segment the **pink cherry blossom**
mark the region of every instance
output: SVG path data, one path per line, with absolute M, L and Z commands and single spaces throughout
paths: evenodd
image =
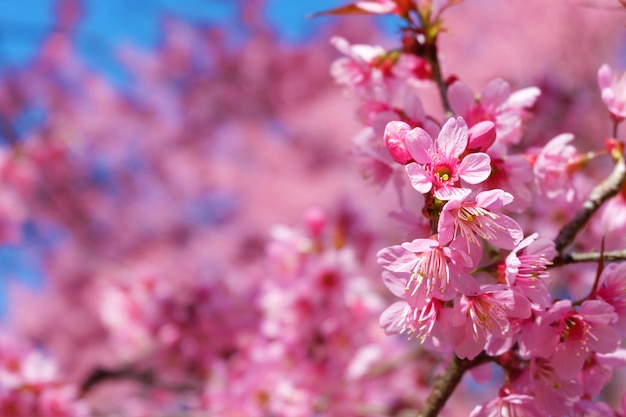
M 561 134 L 549 141 L 542 149 L 537 156 L 533 169 L 538 190 L 545 196 L 550 199 L 555 198 L 560 195 L 564 195 L 566 201 L 571 202 L 576 198 L 576 191 L 572 182 L 572 172 L 577 162 L 576 158 L 578 154 L 575 147 L 569 144 L 575 137 L 571 134 Z
M 585 360 L 591 352 L 603 353 L 612 353 L 618 348 L 620 339 L 617 333 L 611 326 L 617 319 L 617 315 L 610 305 L 600 300 L 588 300 L 583 302 L 578 311 L 573 310 L 571 300 L 562 300 L 555 302 L 545 315 L 540 318 L 538 324 L 546 326 L 556 326 L 561 340 L 556 347 L 553 355 L 550 359 L 556 373 L 563 378 L 574 378 L 582 369 Z
M 626 118 L 626 73 L 619 76 L 612 71 L 611 67 L 607 64 L 603 64 L 598 71 L 598 84 L 601 91 L 601 96 L 604 103 L 612 116 L 615 120 L 620 121 Z
M 444 242 L 459 238 L 467 243 L 469 252 L 470 245 L 481 246 L 481 238 L 497 248 L 512 249 L 523 239 L 523 232 L 519 224 L 509 217 L 492 211 L 498 210 L 513 200 L 513 196 L 501 190 L 491 190 L 477 194 L 474 201 L 467 201 L 467 196 L 462 200 L 452 200 L 446 203 L 442 210 L 438 225 L 439 239 Z
M 415 128 L 405 135 L 409 152 L 415 161 L 405 167 L 413 188 L 421 193 L 425 194 L 433 190 L 434 196 L 441 200 L 459 199 L 468 194 L 471 190 L 462 186 L 461 180 L 471 184 L 477 184 L 487 179 L 490 173 L 490 157 L 484 153 L 474 153 L 461 157 L 467 148 L 468 138 L 468 127 L 462 118 L 455 119 L 451 118 L 444 125 L 437 139 L 434 141 L 427 132 L 420 128 Z
M 538 406 L 534 397 L 528 395 L 511 393 L 510 390 L 501 390 L 500 395 L 484 404 L 477 406 L 470 415 L 470 417 L 513 417 L 517 416 L 534 417 L 545 417 L 545 413 Z
M 611 263 L 604 268 L 599 279 L 599 284 L 594 296 L 602 300 L 612 306 L 617 315 L 618 319 L 614 326 L 619 331 L 622 336 L 626 336 L 626 263 L 621 263 L 615 264 Z
M 520 212 L 528 208 L 532 202 L 533 193 L 531 189 L 534 179 L 532 168 L 529 162 L 524 156 L 518 155 L 506 155 L 501 152 L 495 152 L 493 147 L 488 153 L 491 159 L 492 172 L 488 179 L 479 185 L 479 189 L 486 190 L 497 189 L 501 189 L 513 195 L 514 199 L 507 207 L 507 209 L 516 212 Z
M 522 240 L 517 246 L 506 258 L 503 266 L 502 277 L 513 290 L 523 294 L 538 308 L 542 308 L 547 307 L 550 303 L 550 296 L 545 285 L 544 281 L 550 278 L 547 269 L 556 254 L 554 242 L 548 239 L 541 238 L 535 233 Z
M 496 142 L 508 146 L 519 142 L 522 134 L 523 125 L 529 114 L 529 110 L 534 104 L 541 92 L 537 87 L 531 87 L 511 93 L 509 84 L 501 79 L 495 79 L 485 86 L 478 99 L 476 99 L 473 92 L 467 85 L 460 81 L 453 83 L 448 90 L 448 95 L 450 103 L 454 112 L 466 119 L 469 126 L 473 126 L 482 121 L 490 121 L 496 124 Z
M 509 339 L 508 346 L 512 345 L 514 335 L 510 322 L 511 317 L 524 319 L 530 317 L 531 311 L 529 302 L 523 297 L 517 295 L 505 286 L 500 285 L 482 287 L 479 294 L 471 295 L 462 295 L 454 307 L 454 313 L 452 321 L 453 329 L 449 329 L 450 332 L 459 332 L 465 336 L 459 339 L 459 335 L 454 335 L 454 350 L 458 357 L 472 359 L 483 350 L 490 339 Z
M 384 139 L 385 145 L 391 156 L 395 161 L 403 165 L 405 165 L 410 162 L 412 158 L 407 147 L 406 140 L 406 135 L 411 129 L 409 125 L 403 122 L 397 121 L 392 121 L 387 124 L 384 134 Z
M 434 298 L 449 300 L 458 292 L 472 294 L 477 292 L 478 285 L 474 278 L 465 271 L 471 269 L 474 265 L 474 260 L 454 246 L 443 246 L 435 239 L 416 239 L 410 242 L 382 249 L 377 255 L 379 265 L 386 269 L 395 273 L 409 274 L 405 287 L 407 302 L 412 305 L 423 306 L 427 299 Z

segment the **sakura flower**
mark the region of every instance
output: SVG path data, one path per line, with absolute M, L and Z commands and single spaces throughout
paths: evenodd
M 546 308 L 550 303 L 550 296 L 543 282 L 549 277 L 547 267 L 556 254 L 553 241 L 543 238 L 538 238 L 538 234 L 535 233 L 522 240 L 518 245 L 506 258 L 503 267 L 501 280 L 506 282 L 513 290 L 522 294 L 528 298 L 533 304 L 535 308 Z
M 601 93 L 602 99 L 611 115 L 616 121 L 620 121 L 626 118 L 626 73 L 618 77 L 612 70 L 608 64 L 603 64 L 598 71 L 598 82 Z
M 331 43 L 341 52 L 346 56 L 338 59 L 332 63 L 330 70 L 331 74 L 338 84 L 342 85 L 351 89 L 356 89 L 365 84 L 369 81 L 371 74 L 371 65 L 375 58 L 384 54 L 385 50 L 381 47 L 361 44 L 351 45 L 346 39 L 336 36 L 331 39 Z
M 460 81 L 453 83 L 448 90 L 448 97 L 453 111 L 467 120 L 468 125 L 472 126 L 482 121 L 493 121 L 496 127 L 497 142 L 504 145 L 516 144 L 520 140 L 524 121 L 528 118 L 529 111 L 541 93 L 537 87 L 531 87 L 511 93 L 510 85 L 505 81 L 500 79 L 495 79 L 485 86 L 477 100 L 471 89 L 465 84 Z
M 618 347 L 620 339 L 616 331 L 610 325 L 617 320 L 617 315 L 610 305 L 600 300 L 588 300 L 583 302 L 578 311 L 573 310 L 571 300 L 562 300 L 556 302 L 545 315 L 540 318 L 539 325 L 556 327 L 560 336 L 560 343 L 556 346 L 554 354 L 550 360 L 556 373 L 563 378 L 575 378 L 582 369 L 586 358 L 591 352 L 604 353 L 614 352 Z
M 481 245 L 480 239 L 484 239 L 497 248 L 512 249 L 523 239 L 523 232 L 519 224 L 509 217 L 501 214 L 496 214 L 491 210 L 498 210 L 513 200 L 513 196 L 501 190 L 482 191 L 475 197 L 475 201 L 467 201 L 467 196 L 462 200 L 452 200 L 446 203 L 442 210 L 438 225 L 439 239 L 444 242 L 459 238 L 467 243 L 468 252 L 470 244 L 477 246 Z
M 580 384 L 574 379 L 561 377 L 554 369 L 552 363 L 544 359 L 537 358 L 533 358 L 528 369 L 529 373 L 530 379 L 525 385 L 533 392 L 539 408 L 548 416 L 554 417 L 568 416 L 574 404 L 580 399 L 583 392 Z
M 406 301 L 399 301 L 392 304 L 381 314 L 379 322 L 381 326 L 387 334 L 405 333 L 410 337 L 416 337 L 422 342 L 429 336 L 432 331 L 438 317 L 440 309 L 443 308 L 443 303 L 436 299 L 427 299 L 422 307 L 409 305 Z
M 461 199 L 470 193 L 471 189 L 461 187 L 461 180 L 471 184 L 477 184 L 487 179 L 491 171 L 489 155 L 482 153 L 474 153 L 461 157 L 467 148 L 468 140 L 468 127 L 462 118 L 455 119 L 451 118 L 444 125 L 437 139 L 434 141 L 426 131 L 420 128 L 415 128 L 406 134 L 406 141 L 410 154 L 415 161 L 406 165 L 406 171 L 409 176 L 413 188 L 421 193 L 425 194 L 433 190 L 435 197 L 441 200 Z
M 471 295 L 462 295 L 458 302 L 454 305 L 454 312 L 452 323 L 454 327 L 453 332 L 459 332 L 453 341 L 455 352 L 460 358 L 467 358 L 471 359 L 478 355 L 485 347 L 486 343 L 492 338 L 499 339 L 510 338 L 514 335 L 511 333 L 510 318 L 527 318 L 531 316 L 530 304 L 525 298 L 516 294 L 505 286 L 501 285 L 493 285 L 482 288 L 479 294 Z M 458 338 L 459 334 L 464 334 L 464 337 Z
M 578 161 L 576 148 L 569 144 L 575 137 L 571 134 L 561 134 L 549 141 L 540 152 L 536 159 L 533 169 L 535 176 L 537 188 L 543 195 L 550 199 L 555 198 L 564 193 L 566 202 L 571 202 L 575 200 L 576 192 L 572 182 L 572 173 L 575 168 Z
M 412 161 L 412 157 L 409 152 L 406 142 L 406 135 L 411 129 L 409 125 L 403 122 L 397 121 L 393 121 L 388 123 L 385 129 L 384 136 L 384 142 L 386 147 L 394 161 L 404 165 Z
M 612 306 L 618 316 L 618 319 L 614 326 L 622 336 L 626 335 L 626 263 L 611 263 L 605 267 L 600 276 L 598 288 L 595 292 L 594 296 L 602 300 Z
M 473 294 L 478 291 L 478 285 L 474 278 L 465 271 L 474 266 L 475 261 L 453 245 L 443 246 L 435 239 L 415 239 L 415 240 L 383 249 L 377 253 L 378 263 L 384 268 L 395 273 L 409 274 L 405 284 L 406 298 L 408 303 L 414 306 L 423 306 L 429 298 L 436 298 L 444 300 L 450 300 L 455 296 L 457 291 L 462 293 Z
M 498 397 L 484 404 L 478 406 L 471 412 L 470 417 L 513 417 L 517 416 L 536 417 L 545 417 L 545 413 L 537 406 L 536 401 L 532 396 L 521 394 L 512 394 L 509 389 L 502 389 Z
M 505 155 L 501 147 L 496 152 L 495 148 L 491 148 L 488 153 L 491 159 L 491 174 L 487 180 L 480 184 L 479 188 L 484 190 L 501 189 L 513 195 L 514 199 L 507 207 L 507 209 L 516 212 L 520 212 L 524 210 L 531 204 L 533 195 L 531 191 L 531 186 L 534 178 L 531 165 L 526 158 L 520 155 Z

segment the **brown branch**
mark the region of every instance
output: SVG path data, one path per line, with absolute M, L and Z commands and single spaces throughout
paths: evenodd
M 436 40 L 431 43 L 426 44 L 426 55 L 428 60 L 431 65 L 433 79 L 436 83 L 439 91 L 443 106 L 447 116 L 452 116 L 453 113 L 448 99 L 446 82 L 443 77 L 440 61 L 438 55 Z
M 576 263 L 593 262 L 597 262 L 601 259 L 611 262 L 622 261 L 626 261 L 626 249 L 618 250 L 605 252 L 603 255 L 599 252 L 579 253 L 571 253 L 557 256 L 549 267 L 553 267 Z
M 104 382 L 123 380 L 132 380 L 145 385 L 150 385 L 154 384 L 154 377 L 150 371 L 138 371 L 125 367 L 114 369 L 96 368 L 88 375 L 80 387 L 80 391 L 81 395 L 84 395 L 98 385 Z
M 417 417 L 436 417 L 454 391 L 456 387 L 460 382 L 465 372 L 492 359 L 483 352 L 473 360 L 459 359 L 455 354 L 443 374 L 437 377 L 434 382 L 430 392 Z
M 626 178 L 626 165 L 624 159 L 624 155 L 620 154 L 617 158 L 616 164 L 611 174 L 603 181 L 594 188 L 588 198 L 583 204 L 582 208 L 576 213 L 573 219 L 562 228 L 554 242 L 557 253 L 561 254 L 564 249 L 572 243 L 578 233 L 592 216 L 600 207 L 606 201 L 618 193 Z

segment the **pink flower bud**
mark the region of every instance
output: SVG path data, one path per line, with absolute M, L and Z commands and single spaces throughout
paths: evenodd
M 310 207 L 306 212 L 304 216 L 305 224 L 308 231 L 312 237 L 317 237 L 321 236 L 323 230 L 327 222 L 327 216 L 325 212 L 322 208 L 318 207 Z
M 496 140 L 496 135 L 495 124 L 490 121 L 482 121 L 471 127 L 468 132 L 468 149 L 469 149 L 475 152 L 483 152 L 490 148 Z
M 408 150 L 406 143 L 406 135 L 412 128 L 406 123 L 398 121 L 392 121 L 387 124 L 384 133 L 384 142 L 393 160 L 401 164 L 405 165 L 413 160 L 413 159 Z

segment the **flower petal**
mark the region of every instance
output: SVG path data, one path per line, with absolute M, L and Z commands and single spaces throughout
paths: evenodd
M 433 141 L 429 134 L 424 130 L 420 128 L 415 128 L 406 133 L 405 139 L 409 152 L 415 161 L 421 164 L 426 164 L 432 162 L 433 145 Z
M 427 193 L 431 190 L 432 186 L 432 182 L 427 172 L 418 164 L 413 162 L 408 164 L 405 168 L 410 180 L 411 184 L 415 190 L 423 194 Z
M 467 147 L 468 141 L 468 128 L 466 123 L 463 118 L 460 117 L 456 119 L 451 118 L 444 124 L 437 140 L 437 145 L 438 153 L 445 155 L 448 158 L 457 158 L 462 155 Z
M 470 154 L 463 158 L 459 167 L 459 177 L 470 184 L 477 184 L 487 179 L 491 173 L 491 160 L 488 154 L 482 153 L 473 153 L 475 154 Z

